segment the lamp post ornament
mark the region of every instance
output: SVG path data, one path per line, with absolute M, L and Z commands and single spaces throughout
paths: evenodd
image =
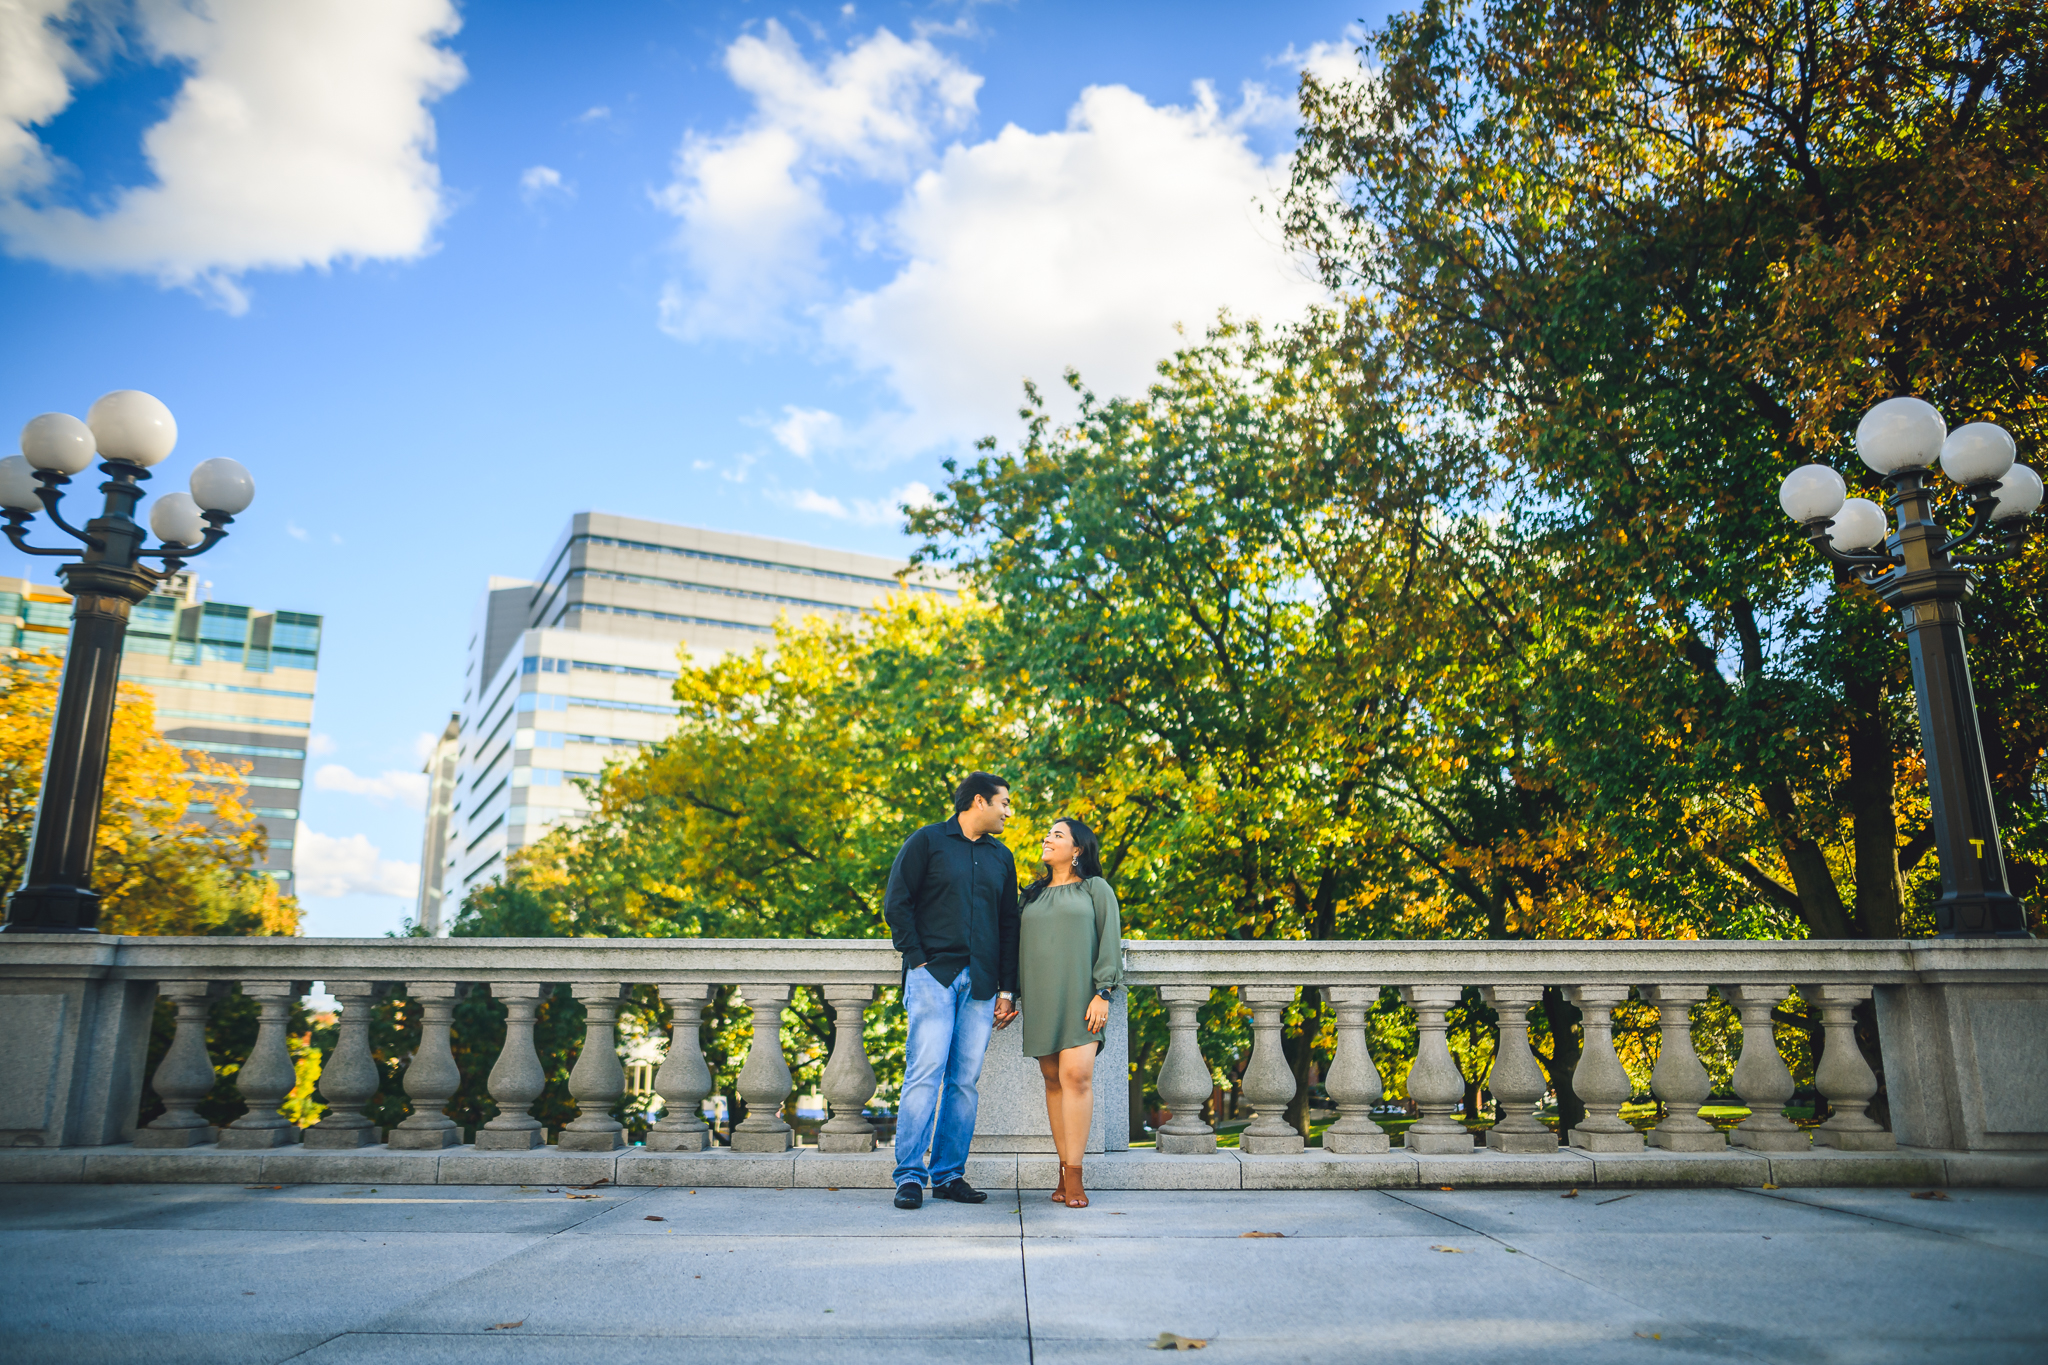
M 1867 499 L 1847 497 L 1845 480 L 1829 466 L 1809 463 L 1786 477 L 1780 487 L 1780 505 L 1828 560 L 1849 569 L 1895 611 L 1908 643 L 1943 887 L 1935 906 L 1936 931 L 1942 936 L 2028 936 L 2024 911 L 2008 885 L 1965 648 L 1961 605 L 1975 588 L 1969 568 L 2018 558 L 2044 494 L 2038 473 L 2016 461 L 2016 443 L 1994 423 L 1972 423 L 1949 432 L 1939 411 L 1919 398 L 1897 397 L 1878 404 L 1864 416 L 1855 435 L 1858 454 L 1883 480 L 1899 522 L 1893 531 L 1882 507 Z M 1969 525 L 1953 536 L 1937 520 L 1930 470 L 1937 464 L 1968 500 Z
M 57 412 L 33 418 L 21 431 L 21 454 L 0 459 L 0 509 L 9 541 L 31 556 L 80 556 L 56 570 L 73 600 L 72 622 L 23 885 L 9 899 L 3 932 L 97 932 L 99 901 L 91 876 L 122 652 L 130 610 L 189 561 L 220 543 L 231 520 L 253 500 L 253 478 L 236 460 L 208 459 L 192 470 L 190 490 L 157 497 L 148 522 L 162 544 L 144 549 L 147 533 L 133 519 L 151 468 L 169 455 L 176 443 L 176 423 L 167 406 L 147 393 L 123 389 L 95 401 L 85 421 Z M 97 457 L 102 461 L 104 508 L 81 529 L 68 524 L 59 509 L 64 487 Z M 39 512 L 85 548 L 48 549 L 29 545 L 26 530 Z M 144 558 L 161 559 L 161 568 L 149 568 Z

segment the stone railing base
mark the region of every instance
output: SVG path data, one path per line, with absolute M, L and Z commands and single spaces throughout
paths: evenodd
M 1314 1149 L 1293 1156 L 1260 1156 L 1224 1149 L 1207 1156 L 1162 1155 L 1141 1149 L 1089 1157 L 1085 1169 L 1088 1186 L 1103 1190 L 1331 1190 L 1457 1187 L 1609 1188 L 1686 1187 L 2048 1187 L 2048 1153 L 1982 1153 L 1907 1148 L 1889 1153 L 1820 1149 L 1790 1153 L 1754 1151 L 1508 1154 L 1485 1151 L 1434 1157 L 1398 1149 L 1383 1155 L 1346 1156 Z M 479 1151 L 474 1146 L 412 1151 L 376 1146 L 343 1151 L 223 1149 L 214 1145 L 174 1150 L 121 1146 L 0 1152 L 0 1183 L 445 1184 L 450 1185 L 643 1186 L 888 1189 L 895 1161 L 892 1150 L 842 1156 L 805 1149 L 781 1153 L 651 1152 L 643 1148 L 588 1153 L 549 1148 L 529 1152 Z M 1057 1176 L 1055 1159 L 1029 1154 L 982 1154 L 969 1158 L 967 1179 L 988 1189 L 1051 1188 Z

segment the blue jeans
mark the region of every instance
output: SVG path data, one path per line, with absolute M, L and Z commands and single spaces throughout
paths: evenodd
M 915 1182 L 938 1188 L 963 1176 L 978 1107 L 978 1079 L 993 1027 L 993 1001 L 970 998 L 970 971 L 963 967 L 950 985 L 942 985 L 925 966 L 908 972 L 903 991 L 908 1019 L 905 1076 L 897 1112 L 895 1184 Z

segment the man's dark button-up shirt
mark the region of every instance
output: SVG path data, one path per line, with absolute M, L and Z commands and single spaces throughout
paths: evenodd
M 925 963 L 939 982 L 950 985 L 964 966 L 970 973 L 970 995 L 976 999 L 989 999 L 999 991 L 1018 991 L 1019 890 L 1012 852 L 989 835 L 974 841 L 965 836 L 957 818 L 919 829 L 905 843 L 890 871 L 885 900 L 885 917 L 906 971 Z

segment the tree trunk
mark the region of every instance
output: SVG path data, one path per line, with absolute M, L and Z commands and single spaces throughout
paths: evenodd
M 1313 1043 L 1319 1029 L 1322 1012 L 1322 997 L 1319 987 L 1304 987 L 1302 1019 L 1294 1033 L 1288 1059 L 1295 1079 L 1295 1094 L 1286 1111 L 1285 1119 L 1305 1137 L 1309 1134 L 1309 1092 L 1313 1082 Z
M 1867 1114 L 1888 1131 L 1892 1130 L 1885 1073 L 1876 1019 L 1875 1002 L 1867 999 L 1857 1004 L 1853 1012 L 1855 1037 L 1860 1050 L 1876 1077 L 1878 1088 L 1869 1103 Z
M 1552 1038 L 1552 1056 L 1546 1066 L 1551 1087 L 1556 1096 L 1558 1111 L 1558 1132 L 1561 1138 L 1584 1120 L 1585 1110 L 1572 1087 L 1571 1074 L 1581 1055 L 1581 1042 L 1575 1030 L 1583 1014 L 1565 999 L 1561 987 L 1545 987 L 1542 1005 Z M 1539 1055 L 1537 1060 L 1542 1064 L 1545 1060 Z
M 1897 938 L 1903 910 L 1900 882 L 1898 824 L 1895 799 L 1895 754 L 1884 708 L 1884 691 L 1880 680 L 1852 678 L 1846 688 L 1851 714 L 1847 737 L 1849 772 L 1845 790 L 1851 815 L 1854 845 L 1856 928 L 1865 938 L 1884 939 Z

